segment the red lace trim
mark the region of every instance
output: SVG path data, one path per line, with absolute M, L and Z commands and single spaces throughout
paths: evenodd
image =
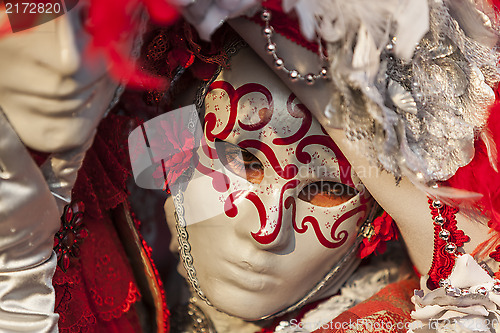
M 59 330 L 66 333 L 89 332 L 140 332 L 140 328 L 132 330 L 128 328 L 138 326 L 138 319 L 131 305 L 139 300 L 140 295 L 127 259 L 107 211 L 127 200 L 126 179 L 130 175 L 126 141 L 129 128 L 133 127 L 129 117 L 111 115 L 102 121 L 92 147 L 87 153 L 73 191 L 73 199 L 85 201 L 85 223 L 90 233 L 80 247 L 81 253 L 80 260 L 72 262 L 66 273 L 58 268 L 53 280 L 57 301 L 56 312 L 60 314 Z
M 78 262 L 74 263 L 74 267 L 72 266 L 66 271 L 68 272 L 63 272 L 59 267 L 57 270 L 57 274 L 54 275 L 53 280 L 52 282 L 54 286 L 61 286 L 67 284 L 74 286 L 72 285 L 77 285 L 81 283 L 82 279 L 81 280 L 81 275 L 76 273 L 77 272 L 81 271 L 80 264 L 81 263 Z
M 443 240 L 439 237 L 439 233 L 442 228 L 449 231 L 450 233 L 449 241 L 455 244 L 458 248 L 463 246 L 466 241 L 467 243 L 470 239 L 462 230 L 458 229 L 455 214 L 459 211 L 458 208 L 453 207 L 443 204 L 442 208 L 435 208 L 432 204 L 433 200 L 429 198 L 428 202 L 431 210 L 431 214 L 433 221 L 441 212 L 441 216 L 445 219 L 445 221 L 442 227 L 434 222 L 434 248 L 432 265 L 428 273 L 429 277 L 427 281 L 427 286 L 431 291 L 439 287 L 439 282 L 441 279 L 445 279 L 450 275 L 455 263 L 455 259 L 460 253 L 456 251 L 452 253 L 447 252 L 445 248 L 447 242 Z
M 141 296 L 139 291 L 133 282 L 129 282 L 129 289 L 128 294 L 124 302 L 118 307 L 111 311 L 105 312 L 99 314 L 102 319 L 106 321 L 111 321 L 111 320 L 120 318 L 124 313 L 128 312 L 132 304 L 139 300 Z
M 96 325 L 97 321 L 95 317 L 92 313 L 88 313 L 86 314 L 81 316 L 77 322 L 71 326 L 65 328 L 59 327 L 59 332 L 62 333 L 89 332 L 89 327 Z

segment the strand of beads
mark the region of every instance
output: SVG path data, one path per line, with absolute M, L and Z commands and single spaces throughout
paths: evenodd
M 487 296 L 491 292 L 496 294 L 500 294 L 500 282 L 498 279 L 494 279 L 493 285 L 491 287 L 483 286 L 477 286 L 473 288 L 461 288 L 455 287 L 450 283 L 449 279 L 441 279 L 439 282 L 440 287 L 446 288 L 445 289 L 447 296 L 457 297 L 469 295 L 473 294 Z
M 261 19 L 264 21 L 265 25 L 263 29 L 263 34 L 267 41 L 266 46 L 266 50 L 273 58 L 275 67 L 287 73 L 289 77 L 293 82 L 298 81 L 305 81 L 309 85 L 314 84 L 316 80 L 321 79 L 327 79 L 328 69 L 327 67 L 322 67 L 318 74 L 309 73 L 304 75 L 300 73 L 297 69 L 291 69 L 285 65 L 284 60 L 278 56 L 276 48 L 277 48 L 276 44 L 272 41 L 272 37 L 274 30 L 270 24 L 271 16 L 271 12 L 268 10 L 263 10 L 261 14 Z M 319 55 L 323 56 L 323 52 L 321 48 L 321 43 L 319 43 L 320 47 Z
M 429 276 L 427 283 L 428 288 L 432 290 L 438 288 L 440 281 L 447 278 L 450 274 L 455 264 L 455 258 L 462 254 L 457 249 L 463 246 L 465 242 L 469 241 L 469 237 L 461 230 L 457 228 L 456 214 L 458 210 L 457 208 L 445 205 L 441 201 L 429 199 L 429 204 L 434 225 L 434 251 L 432 264 L 428 274 Z
M 438 234 L 440 239 L 446 242 L 445 248 L 446 252 L 450 253 L 451 254 L 455 253 L 457 246 L 456 244 L 450 241 L 451 232 L 444 228 L 445 219 L 442 215 L 442 211 L 439 209 L 443 208 L 443 204 L 438 200 L 434 200 L 431 205 L 436 209 L 437 209 L 438 214 L 434 219 L 434 221 L 435 225 L 439 226 L 440 230 Z

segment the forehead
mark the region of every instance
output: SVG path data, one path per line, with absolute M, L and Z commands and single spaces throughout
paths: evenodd
M 227 136 L 220 132 L 221 136 L 215 136 L 220 139 L 231 141 L 235 137 L 248 137 L 257 136 L 261 139 L 263 135 L 276 137 L 287 136 L 298 131 L 306 120 L 310 124 L 308 134 L 323 134 L 320 124 L 313 118 L 305 107 L 282 82 L 252 50 L 244 49 L 231 59 L 231 69 L 223 70 L 211 85 L 205 100 L 205 119 L 207 120 L 215 115 L 217 123 L 213 132 L 217 133 L 222 127 L 233 126 L 231 135 Z
M 319 123 L 308 110 L 253 51 L 245 49 L 232 58 L 230 70 L 223 70 L 216 80 L 212 83 L 205 99 L 205 136 L 208 142 L 212 142 L 216 139 L 227 141 L 249 150 L 263 161 L 264 166 L 272 166 L 277 170 L 287 166 L 297 167 L 307 177 L 330 179 L 349 185 L 353 184 L 350 165 L 331 138 L 326 134 Z

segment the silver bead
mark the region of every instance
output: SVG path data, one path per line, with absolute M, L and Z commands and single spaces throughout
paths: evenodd
M 475 291 L 475 293 L 482 295 L 487 295 L 488 291 L 484 286 L 482 286 L 478 287 Z
M 282 59 L 281 58 L 277 58 L 275 61 L 275 65 L 277 68 L 281 68 L 282 67 L 284 63 Z
M 390 43 L 386 45 L 386 50 L 391 51 L 393 50 L 394 46 L 392 43 Z
M 322 67 L 320 73 L 323 77 L 326 77 L 328 73 L 328 69 L 326 67 Z
M 444 229 L 439 232 L 439 236 L 442 240 L 446 241 L 448 240 L 450 236 L 450 232 L 448 230 Z
M 305 76 L 305 80 L 308 85 L 312 85 L 313 84 L 315 79 L 313 74 L 310 73 Z
M 494 293 L 499 294 L 500 294 L 500 282 L 498 281 L 496 281 L 493 286 L 492 289 Z
M 274 43 L 270 43 L 266 45 L 266 49 L 268 53 L 274 53 L 276 49 L 276 45 Z
M 261 19 L 265 21 L 269 21 L 271 18 L 271 12 L 267 10 L 263 10 L 261 14 Z
M 442 206 L 443 206 L 441 201 L 439 200 L 435 200 L 432 202 L 432 206 L 437 209 L 442 208 Z
M 275 331 L 278 332 L 282 331 L 291 326 L 291 324 L 287 321 L 281 321 L 276 328 Z
M 461 289 L 460 290 L 461 296 L 465 296 L 471 294 L 469 290 L 465 288 Z
M 445 289 L 446 295 L 454 297 L 459 297 L 461 295 L 460 290 L 460 289 L 454 287 L 450 285 L 451 286 L 446 287 Z
M 442 287 L 446 287 L 450 285 L 450 283 L 449 279 L 440 279 L 439 282 L 439 286 Z
M 273 32 L 272 28 L 270 27 L 265 27 L 263 30 L 263 32 L 264 36 L 268 37 L 272 37 L 271 36 Z
M 435 216 L 437 217 L 433 220 L 437 223 L 441 225 L 444 224 L 445 220 L 442 216 Z
M 291 80 L 294 81 L 295 81 L 299 78 L 299 74 L 297 70 L 291 70 L 289 75 Z
M 445 246 L 445 250 L 449 253 L 454 253 L 456 251 L 457 247 L 454 243 L 449 243 Z

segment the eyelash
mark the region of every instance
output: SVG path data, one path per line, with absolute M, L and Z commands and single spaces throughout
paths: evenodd
M 248 151 L 230 143 L 216 139 L 215 143 L 218 156 L 226 168 L 236 175 L 246 179 L 251 183 L 258 184 L 262 181 L 264 174 L 264 169 L 263 165 L 257 157 Z

